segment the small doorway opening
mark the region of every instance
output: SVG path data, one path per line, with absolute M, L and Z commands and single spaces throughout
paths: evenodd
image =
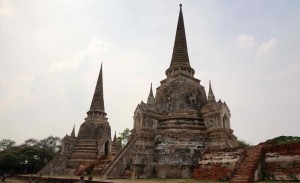
M 105 156 L 108 156 L 109 152 L 109 141 L 106 141 L 105 146 L 105 151 L 104 149 Z

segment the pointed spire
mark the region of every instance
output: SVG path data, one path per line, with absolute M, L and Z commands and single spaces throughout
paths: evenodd
M 73 129 L 71 133 L 71 137 L 75 137 L 75 125 L 74 123 Z
M 186 38 L 185 31 L 183 16 L 182 11 L 182 6 L 180 3 L 180 9 L 178 21 L 176 34 L 175 41 L 174 45 L 172 58 L 171 62 L 170 67 L 178 65 L 184 65 L 190 67 L 189 58 L 188 54 Z
M 209 94 L 213 94 L 213 93 L 211 85 L 211 81 L 209 79 Z
M 152 82 L 150 88 L 150 93 L 148 94 L 153 95 L 152 84 Z
M 177 27 L 175 39 L 175 43 L 174 44 L 172 58 L 170 66 L 166 71 L 166 75 L 168 76 L 173 73 L 172 71 L 176 69 L 179 70 L 183 69 L 184 71 L 185 69 L 188 74 L 193 76 L 194 72 L 194 68 L 193 70 L 190 65 L 189 60 L 187 45 L 185 30 L 184 23 L 183 15 L 182 10 L 182 4 L 180 4 L 180 9 Z
M 215 97 L 211 86 L 211 82 L 209 79 L 209 87 L 208 98 L 208 102 L 216 102 Z
M 102 62 L 101 65 L 100 72 L 99 74 L 95 90 L 94 94 L 90 108 L 89 112 L 88 110 L 88 115 L 100 114 L 106 116 L 105 110 L 104 107 L 103 89 L 103 84 L 102 67 Z
M 151 82 L 150 91 L 147 101 L 147 104 L 151 104 L 150 105 L 155 103 L 155 101 L 152 88 L 152 84 Z

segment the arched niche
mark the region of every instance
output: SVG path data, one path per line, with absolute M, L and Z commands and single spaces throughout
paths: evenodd
M 135 128 L 139 129 L 140 128 L 142 127 L 142 115 L 140 113 L 137 113 L 136 117 L 135 115 Z
M 223 127 L 226 128 L 230 128 L 229 123 L 229 119 L 227 115 L 228 114 L 224 114 L 222 121 L 223 121 Z

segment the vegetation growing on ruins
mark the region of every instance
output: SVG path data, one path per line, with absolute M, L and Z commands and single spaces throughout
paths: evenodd
M 238 140 L 238 143 L 240 147 L 245 148 L 249 148 L 253 146 L 249 143 L 243 140 Z
M 273 143 L 276 144 L 285 144 L 296 143 L 300 143 L 300 137 L 294 136 L 280 136 L 276 137 L 272 139 L 267 140 L 267 142 Z

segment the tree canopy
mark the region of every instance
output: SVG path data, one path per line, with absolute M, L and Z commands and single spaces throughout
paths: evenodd
M 120 141 L 122 145 L 123 146 L 127 144 L 129 135 L 131 134 L 130 130 L 127 128 L 122 132 L 120 132 L 118 138 L 117 136 L 118 141 Z
M 16 145 L 16 142 L 12 140 L 8 139 L 2 139 L 0 142 L 0 151 L 3 150 L 5 150 L 12 147 Z
M 59 151 L 60 145 L 60 138 L 58 137 L 48 136 L 50 137 L 45 138 L 41 140 L 34 139 L 30 139 L 26 140 L 23 144 L 16 146 L 15 145 L 14 141 L 8 139 L 4 139 L 0 141 L 1 142 L 5 142 L 1 148 L 0 153 L 0 174 L 9 173 L 36 173 L 48 163 L 55 155 Z M 6 143 L 8 142 L 14 142 L 14 143 Z M 5 144 L 9 144 L 5 146 Z

